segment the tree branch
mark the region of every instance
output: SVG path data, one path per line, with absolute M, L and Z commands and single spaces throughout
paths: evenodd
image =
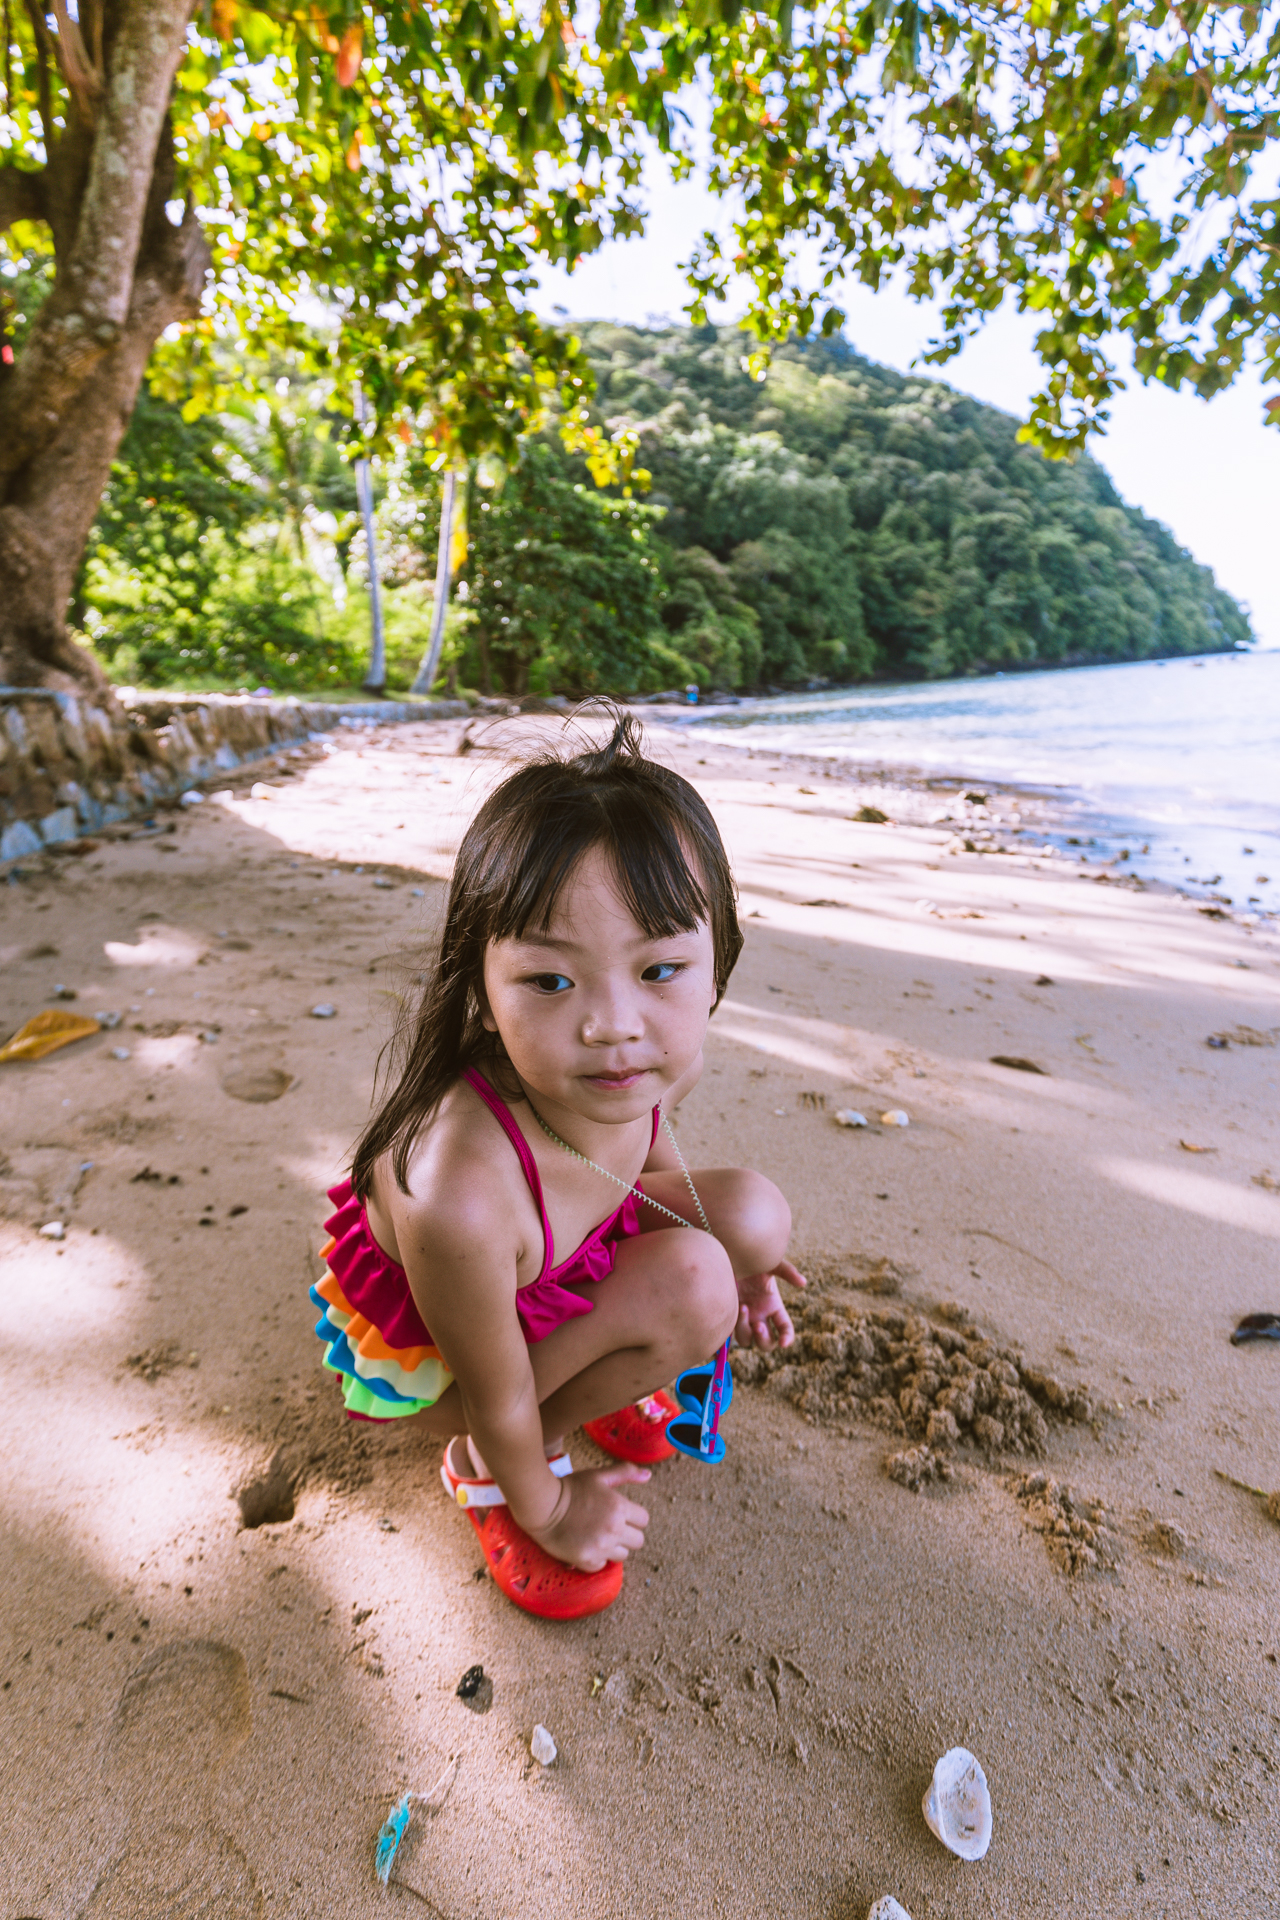
M 36 451 L 58 435 L 65 413 L 100 360 L 118 344 L 126 327 L 162 131 L 168 113 L 174 77 L 184 51 L 191 0 L 127 0 L 109 51 L 109 70 L 97 111 L 87 178 L 71 244 L 61 261 L 55 289 L 38 315 L 26 348 L 0 400 L 0 481 L 19 471 Z
M 24 0 L 31 23 L 37 50 L 39 112 L 43 131 L 46 158 L 50 157 L 53 149 L 54 133 L 50 78 L 50 67 L 54 61 L 50 36 L 44 15 L 36 0 Z
M 0 167 L 0 232 L 5 231 L 16 222 L 26 220 L 42 220 L 46 218 L 45 205 L 46 174 L 44 170 L 25 170 L 12 166 Z
M 65 82 L 86 122 L 92 122 L 103 88 L 103 77 L 88 54 L 79 24 L 71 19 L 65 0 L 51 0 L 58 27 L 56 52 Z

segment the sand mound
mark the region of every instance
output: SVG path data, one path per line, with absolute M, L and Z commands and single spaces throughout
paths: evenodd
M 761 1386 L 787 1400 L 815 1424 L 838 1425 L 863 1419 L 939 1452 L 969 1444 L 988 1454 L 1007 1452 L 1040 1457 L 1046 1449 L 1049 1418 L 1088 1423 L 1095 1418 L 1095 1400 L 1082 1388 L 1071 1388 L 1025 1362 L 1015 1349 L 996 1346 L 971 1326 L 936 1325 L 911 1307 L 861 1308 L 822 1297 L 803 1304 L 796 1316 L 797 1340 L 790 1350 L 735 1352 L 731 1361 L 736 1382 Z M 948 1305 L 948 1318 L 963 1312 Z
M 1011 1489 L 1024 1510 L 1029 1524 L 1043 1535 L 1050 1558 L 1065 1571 L 1073 1574 L 1086 1570 L 1113 1570 L 1118 1558 L 1116 1535 L 1107 1523 L 1108 1514 L 1100 1501 L 1080 1495 L 1041 1471 L 1016 1478 Z

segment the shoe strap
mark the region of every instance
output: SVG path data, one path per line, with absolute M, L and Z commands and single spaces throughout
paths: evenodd
M 441 1475 L 447 1494 L 462 1508 L 487 1508 L 506 1505 L 506 1497 L 495 1481 L 459 1480 L 455 1487 L 449 1475 L 447 1464 L 442 1463 Z M 556 1478 L 567 1478 L 573 1471 L 572 1462 L 568 1452 L 547 1461 L 547 1465 Z

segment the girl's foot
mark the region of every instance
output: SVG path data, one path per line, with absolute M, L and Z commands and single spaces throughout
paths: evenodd
M 638 1464 L 649 1465 L 661 1460 L 675 1457 L 675 1450 L 666 1439 L 666 1424 L 681 1411 L 672 1396 L 663 1390 L 605 1416 L 583 1423 L 583 1431 L 605 1451 L 616 1458 Z
M 440 1474 L 447 1494 L 466 1510 L 476 1532 L 489 1571 L 502 1592 L 515 1605 L 537 1617 L 560 1621 L 577 1620 L 602 1611 L 615 1600 L 622 1586 L 624 1568 L 620 1562 L 610 1562 L 596 1573 L 585 1573 L 551 1556 L 517 1525 L 507 1509 L 504 1497 L 493 1479 L 463 1474 L 455 1460 L 456 1440 L 451 1440 L 446 1446 Z M 562 1455 L 548 1463 L 559 1478 L 572 1471 L 567 1456 Z

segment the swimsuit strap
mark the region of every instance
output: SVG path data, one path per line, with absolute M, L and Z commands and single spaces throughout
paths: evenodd
M 475 1069 L 465 1068 L 462 1076 L 478 1095 L 503 1128 L 516 1152 L 528 1184 L 539 1209 L 544 1237 L 544 1259 L 539 1281 L 545 1278 L 552 1266 L 553 1235 L 546 1209 L 539 1172 L 531 1150 L 508 1107 L 493 1087 Z
M 528 1184 L 539 1209 L 544 1237 L 544 1262 L 536 1284 L 544 1280 L 552 1268 L 553 1234 L 546 1208 L 541 1181 L 536 1162 L 527 1141 L 503 1099 L 476 1069 L 466 1068 L 461 1075 L 482 1100 L 503 1128 L 516 1152 Z M 651 1148 L 657 1137 L 661 1115 L 660 1106 L 654 1106 L 652 1120 Z

